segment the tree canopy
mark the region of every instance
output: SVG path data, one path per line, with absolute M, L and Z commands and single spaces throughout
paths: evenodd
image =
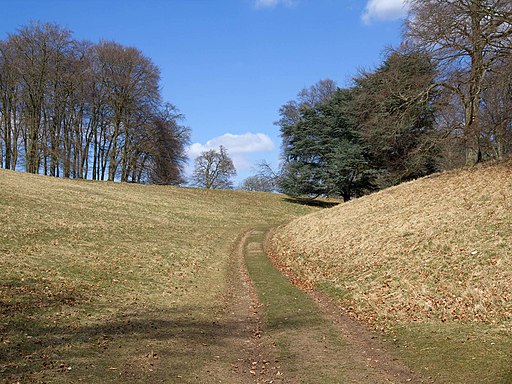
M 233 183 L 232 178 L 237 174 L 232 160 L 229 156 L 225 147 L 220 146 L 218 151 L 214 149 L 203 151 L 195 160 L 195 166 L 192 178 L 192 182 L 195 186 L 210 189 L 233 189 Z
M 353 79 L 353 87 L 339 90 L 332 80 L 324 80 L 299 92 L 296 100 L 289 101 L 280 108 L 280 118 L 277 122 L 283 139 L 280 185 L 282 191 L 293 196 L 339 196 L 347 199 L 377 188 L 382 188 L 429 174 L 438 170 L 449 169 L 466 164 L 470 166 L 487 159 L 502 159 L 512 152 L 512 3 L 508 0 L 408 0 L 411 11 L 405 23 L 404 40 L 398 49 L 389 51 L 382 64 L 375 69 L 363 71 Z
M 437 158 L 441 133 L 434 129 L 436 101 L 438 96 L 434 86 L 436 70 L 429 55 L 418 51 L 404 49 L 400 51 L 391 51 L 381 66 L 372 72 L 362 72 L 355 80 L 355 100 L 353 107 L 359 130 L 371 153 L 372 165 L 379 173 L 379 186 L 384 187 L 429 174 L 437 170 Z
M 406 24 L 406 39 L 411 44 L 430 53 L 441 69 L 437 84 L 454 97 L 450 101 L 460 103 L 460 127 L 465 148 L 465 163 L 472 166 L 483 159 L 484 128 L 482 124 L 482 116 L 487 76 L 497 70 L 501 63 L 509 61 L 512 53 L 512 3 L 508 0 L 409 0 L 411 12 Z
M 283 138 L 283 146 L 284 168 L 280 183 L 282 191 L 288 194 L 298 196 L 339 196 L 347 200 L 354 196 L 362 194 L 365 189 L 369 187 L 368 168 L 368 159 L 365 147 L 357 130 L 350 107 L 352 100 L 352 91 L 345 89 L 337 89 L 332 95 L 313 106 L 303 105 L 299 111 L 299 117 L 294 124 L 281 124 L 281 134 Z
M 137 48 L 127 47 L 112 41 L 103 41 L 97 44 L 74 39 L 71 32 L 55 24 L 33 23 L 8 36 L 5 41 L 0 41 L 0 141 L 1 167 L 14 170 L 23 165 L 27 172 L 64 177 L 176 184 L 181 183 L 186 144 L 189 138 L 188 129 L 180 124 L 182 116 L 173 105 L 162 101 L 160 91 L 160 72 L 157 66 Z

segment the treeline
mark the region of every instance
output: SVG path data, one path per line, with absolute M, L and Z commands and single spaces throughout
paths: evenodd
M 494 159 L 501 159 L 512 152 L 512 3 L 508 0 L 412 0 L 410 16 L 406 22 L 404 40 L 400 48 L 389 52 L 381 65 L 373 71 L 363 71 L 355 78 L 351 87 L 340 90 L 332 80 L 323 80 L 299 93 L 297 99 L 288 102 L 280 108 L 280 119 L 276 124 L 281 128 L 283 163 L 278 178 L 279 190 L 294 196 L 338 196 L 346 200 L 372 191 L 435 172 Z
M 189 139 L 189 129 L 180 124 L 182 116 L 174 105 L 162 101 L 159 84 L 160 76 L 158 67 L 138 49 L 124 46 L 112 41 L 103 41 L 97 44 L 74 39 L 71 32 L 54 24 L 33 23 L 8 36 L 5 41 L 0 41 L 0 151 L 1 167 L 14 170 L 24 167 L 27 172 L 69 178 L 90 178 L 96 180 L 112 180 L 174 184 L 182 182 L 183 167 L 186 160 L 185 147 Z

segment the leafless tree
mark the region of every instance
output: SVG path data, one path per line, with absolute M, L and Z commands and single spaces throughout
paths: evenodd
M 142 182 L 147 181 L 163 182 L 161 176 L 154 180 L 155 164 L 164 165 L 161 154 L 166 152 L 167 170 L 173 168 L 173 175 L 164 177 L 167 182 L 177 183 L 183 170 L 184 146 L 188 139 L 188 130 L 177 124 L 178 115 L 168 115 L 169 109 L 161 100 L 159 86 L 159 69 L 137 49 L 112 42 L 93 43 L 73 39 L 70 31 L 53 24 L 33 23 L 8 36 L 7 41 L 0 41 L 0 152 L 2 159 L 1 166 L 15 170 L 24 159 L 26 171 L 59 177 L 86 178 Z
M 210 189 L 233 189 L 233 184 L 231 178 L 236 175 L 236 170 L 233 163 L 226 150 L 222 145 L 218 151 L 213 149 L 203 152 L 195 159 L 195 168 L 192 177 L 192 181 L 195 186 Z
M 411 11 L 406 27 L 406 38 L 417 46 L 429 51 L 442 67 L 444 76 L 441 77 L 439 82 L 445 89 L 459 97 L 464 113 L 463 132 L 466 151 L 466 165 L 472 165 L 480 161 L 482 154 L 482 128 L 480 116 L 482 95 L 484 90 L 486 74 L 493 71 L 498 61 L 511 54 L 512 46 L 512 3 L 508 0 L 409 0 Z
M 289 101 L 282 106 L 279 111 L 280 119 L 274 124 L 281 127 L 297 123 L 300 118 L 300 111 L 304 108 L 312 108 L 329 99 L 333 96 L 337 88 L 336 83 L 330 79 L 325 79 L 319 81 L 315 84 L 298 92 L 296 100 Z
M 245 179 L 240 185 L 240 189 L 251 191 L 272 192 L 278 192 L 280 188 L 279 189 L 279 184 L 281 176 L 277 170 L 276 172 L 267 161 L 263 160 L 256 164 L 256 174 Z
M 70 32 L 54 24 L 33 23 L 32 25 L 20 29 L 17 34 L 10 35 L 6 43 L 10 47 L 11 59 L 17 72 L 15 76 L 19 82 L 19 86 L 21 90 L 22 112 L 18 117 L 23 127 L 22 134 L 25 151 L 25 163 L 27 172 L 38 173 L 41 162 L 47 153 L 46 139 L 48 130 L 54 125 L 53 121 L 59 118 L 53 114 L 51 124 L 48 108 L 48 99 L 53 91 L 53 101 L 57 95 L 56 84 L 54 80 L 62 76 L 62 60 L 72 42 Z
M 259 175 L 254 175 L 248 177 L 244 179 L 240 186 L 240 189 L 248 191 L 261 192 L 273 192 L 274 188 L 271 182 L 267 179 Z
M 481 116 L 482 124 L 484 128 L 483 133 L 488 150 L 494 158 L 501 159 L 512 152 L 512 56 L 498 64 L 493 71 L 487 74 L 484 83 L 484 88 L 482 94 L 482 105 Z
M 110 91 L 107 101 L 110 107 L 111 117 L 111 130 L 109 139 L 108 156 L 109 166 L 108 179 L 114 181 L 121 161 L 122 169 L 126 170 L 126 163 L 128 159 L 129 144 L 131 143 L 131 128 L 137 125 L 136 120 L 132 119 L 134 115 L 134 110 L 138 110 L 149 105 L 158 103 L 159 99 L 159 69 L 137 49 L 124 47 L 114 42 L 102 42 L 97 47 L 97 52 L 102 80 Z M 127 172 L 122 172 L 120 181 L 127 181 Z M 125 145 L 120 148 L 122 141 Z
M 18 158 L 18 151 L 20 135 L 20 119 L 21 109 L 20 105 L 21 91 L 19 84 L 18 72 L 14 60 L 14 56 L 11 45 L 0 41 L 0 125 L 1 139 L 3 142 L 3 154 L 4 162 L 3 164 L 6 169 L 16 169 Z
M 150 182 L 157 184 L 168 184 L 175 185 L 183 183 L 185 181 L 182 176 L 185 163 L 187 159 L 185 151 L 185 145 L 189 142 L 190 136 L 190 129 L 179 122 L 184 118 L 174 105 L 168 103 L 164 107 L 148 126 L 149 139 L 146 143 L 146 149 L 148 161 L 150 165 L 148 168 L 148 178 Z

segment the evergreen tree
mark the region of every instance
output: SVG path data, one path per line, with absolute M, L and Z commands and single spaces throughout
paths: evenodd
M 437 157 L 439 146 L 440 132 L 435 130 L 434 106 L 437 95 L 435 89 L 434 80 L 436 73 L 435 68 L 427 54 L 415 51 L 393 51 L 376 71 L 363 73 L 356 79 L 354 111 L 361 133 L 371 152 L 372 166 L 380 170 L 379 186 L 384 187 L 429 174 L 437 170 Z
M 331 97 L 312 107 L 303 107 L 300 112 L 300 118 L 294 123 L 280 126 L 283 139 L 284 168 L 280 187 L 284 193 L 294 196 L 305 196 L 312 197 L 325 196 L 342 197 L 346 201 L 352 197 L 361 195 L 371 186 L 370 181 L 371 172 L 368 168 L 368 161 L 365 147 L 358 132 L 351 112 L 352 92 L 346 89 L 337 89 Z

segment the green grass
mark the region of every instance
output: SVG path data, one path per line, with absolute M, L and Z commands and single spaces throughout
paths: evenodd
M 211 379 L 213 374 L 204 372 L 213 356 L 225 356 L 227 366 L 236 353 L 229 350 L 228 333 L 235 325 L 226 321 L 225 293 L 229 290 L 230 256 L 241 233 L 256 225 L 272 226 L 313 211 L 310 207 L 288 203 L 279 195 L 229 191 L 212 191 L 161 186 L 138 185 L 58 179 L 0 170 L 0 328 L 0 382 L 79 382 L 97 383 L 122 381 L 137 382 L 200 382 Z
M 263 309 L 265 332 L 276 344 L 278 351 L 278 359 L 284 372 L 284 381 L 288 380 L 307 383 L 336 383 L 343 382 L 348 370 L 346 357 L 345 342 L 334 330 L 331 323 L 323 317 L 317 305 L 307 294 L 297 288 L 284 277 L 272 264 L 263 251 L 265 230 L 255 231 L 248 239 L 245 254 L 245 260 L 250 277 L 253 282 Z
M 336 301 L 346 300 L 350 300 L 351 296 L 351 292 L 345 289 L 342 286 L 331 281 L 324 280 L 317 283 L 315 287 L 316 289 L 325 293 L 331 298 Z
M 288 202 L 279 195 L 55 179 L 0 170 L 0 375 L 1 382 L 70 383 L 138 382 L 241 383 L 232 366 L 245 344 L 243 325 L 231 312 L 234 294 L 241 287 L 233 254 L 242 233 L 254 228 L 269 228 L 315 211 L 310 207 Z M 358 317 L 386 331 L 410 367 L 439 383 L 512 383 L 511 284 L 511 168 L 505 166 L 431 178 L 377 194 L 295 222 L 279 232 L 273 253 L 302 279 L 305 286 L 321 289 Z M 247 265 L 262 301 L 266 331 L 276 344 L 284 381 L 338 383 L 341 377 L 353 382 L 364 382 L 370 373 L 309 298 L 276 272 L 261 250 L 263 231 L 248 239 L 256 249 L 246 252 Z
M 320 325 L 324 326 L 325 322 L 318 310 L 318 308 L 307 294 L 299 290 L 291 283 L 277 270 L 273 266 L 262 250 L 256 252 L 246 251 L 246 262 L 250 276 L 256 287 L 260 301 L 264 308 L 265 319 L 267 325 L 271 330 L 283 327 L 292 327 L 296 328 L 305 327 L 316 327 Z M 262 245 L 265 232 L 261 231 L 249 238 L 248 242 Z
M 432 377 L 434 382 L 459 384 L 472 383 L 512 383 L 512 339 L 509 332 L 490 326 L 478 324 L 427 324 L 409 325 L 395 328 L 393 332 L 402 355 L 417 371 L 427 377 Z

